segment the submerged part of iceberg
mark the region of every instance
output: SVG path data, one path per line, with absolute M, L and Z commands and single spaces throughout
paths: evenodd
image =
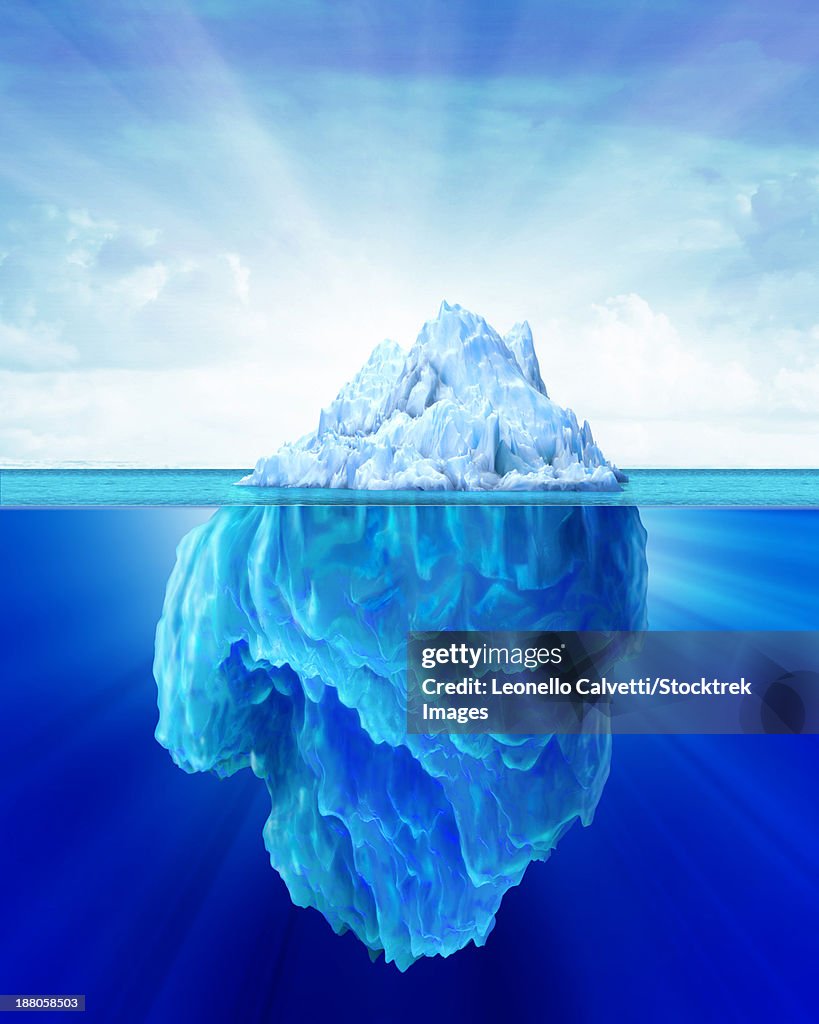
M 589 423 L 579 425 L 573 410 L 561 408 L 547 396 L 528 323 L 518 324 L 503 338 L 479 316 L 443 302 L 437 318 L 426 323 L 408 355 L 392 341 L 378 345 L 361 371 L 321 414 L 317 431 L 259 461 L 254 471 L 240 483 L 280 487 L 333 487 L 365 489 L 486 490 L 617 490 L 626 477 L 606 459 L 594 441 Z
M 181 541 L 157 631 L 154 670 L 159 692 L 158 740 L 187 772 L 211 770 L 225 777 L 247 766 L 266 783 L 273 806 L 263 834 L 272 864 L 284 880 L 296 905 L 316 907 L 338 933 L 350 928 L 374 955 L 382 951 L 403 970 L 420 956 L 447 955 L 469 943 L 484 944 L 505 891 L 519 882 L 531 860 L 544 860 L 573 821 L 590 822 L 608 773 L 611 739 L 603 732 L 569 736 L 409 735 L 406 730 L 406 637 L 409 630 L 473 629 L 544 630 L 645 628 L 645 534 L 636 509 L 622 507 L 476 506 L 270 506 L 223 509 Z

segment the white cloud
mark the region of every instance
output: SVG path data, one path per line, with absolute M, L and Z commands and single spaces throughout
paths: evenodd
M 664 313 L 654 311 L 646 300 L 635 293 L 613 297 L 593 308 L 592 317 L 580 326 L 564 322 L 550 324 L 547 338 L 539 344 L 549 352 L 549 362 L 576 399 L 580 410 L 592 409 L 597 417 L 645 420 L 687 418 L 702 416 L 723 417 L 752 410 L 759 399 L 760 383 L 740 360 L 720 356 L 718 346 L 706 353 L 696 339 L 684 338 Z
M 802 171 L 764 180 L 748 197 L 744 236 L 747 247 L 754 260 L 768 270 L 799 268 L 815 264 L 819 258 L 819 175 L 813 171 Z
M 199 245 L 184 232 L 176 235 L 143 225 L 122 223 L 90 215 L 86 210 L 43 206 L 23 210 L 15 223 L 6 227 L 9 242 L 0 265 L 0 319 L 9 326 L 9 335 L 0 347 L 0 368 L 71 365 L 75 367 L 130 366 L 152 367 L 199 366 L 218 361 L 227 346 L 248 360 L 269 336 L 269 308 L 252 308 L 250 301 L 250 267 L 239 252 L 225 253 L 223 247 Z M 42 329 L 25 346 L 20 335 L 34 319 L 56 325 L 48 335 Z
M 654 310 L 644 298 L 633 294 L 616 296 L 595 307 L 584 323 L 552 322 L 543 340 L 534 335 L 551 396 L 562 404 L 568 404 L 591 423 L 595 436 L 607 455 L 624 466 L 739 467 L 768 466 L 819 466 L 819 366 L 795 364 L 793 338 L 763 361 L 746 345 L 723 337 L 702 338 L 694 331 L 680 332 L 667 316 Z M 771 371 L 787 354 L 792 363 Z
M 819 362 L 798 370 L 783 368 L 779 370 L 774 380 L 775 395 L 782 406 L 805 414 L 815 421 L 819 423 Z
M 243 304 L 247 304 L 249 297 L 249 291 L 250 271 L 242 262 L 240 256 L 236 253 L 226 253 L 225 257 L 232 274 L 235 290 L 238 297 Z
M 30 328 L 25 328 L 10 324 L 0 322 L 0 366 L 16 369 L 36 371 L 57 369 L 68 366 L 77 360 L 77 351 L 73 346 L 63 343 L 55 329 L 40 325 Z
M 157 300 L 169 279 L 169 270 L 162 262 L 139 267 L 117 281 L 112 290 L 115 296 L 121 299 L 125 308 L 135 311 Z
M 303 433 L 313 425 L 319 410 L 306 408 L 285 377 L 270 374 L 270 368 L 249 364 L 240 368 L 227 366 L 167 370 L 105 369 L 59 373 L 28 374 L 0 372 L 0 466 L 18 463 L 54 464 L 80 462 L 121 462 L 147 465 L 249 467 L 262 455 L 273 449 L 274 409 L 288 419 L 294 433 Z M 250 387 L 253 380 L 264 380 L 264 386 Z
M 638 295 L 617 296 L 595 308 L 584 324 L 554 326 L 550 341 L 536 331 L 535 340 L 551 395 L 589 419 L 605 453 L 623 466 L 819 466 L 819 363 L 782 370 L 765 381 L 765 368 L 720 357 L 721 345 L 706 353 Z M 306 318 L 300 335 L 297 320 L 290 321 L 284 335 L 291 343 L 284 368 L 280 367 L 281 347 L 275 344 L 262 358 L 229 360 L 206 366 L 170 369 L 94 369 L 57 373 L 0 373 L 0 463 L 23 461 L 43 463 L 117 461 L 155 465 L 249 466 L 285 439 L 298 437 L 315 426 L 319 410 L 361 360 L 347 352 L 346 368 L 332 358 L 333 332 Z M 361 321 L 355 327 L 368 347 L 378 339 L 375 326 Z M 315 352 L 325 352 L 328 365 L 317 368 Z
M 819 424 L 814 420 L 808 423 L 792 418 L 772 422 L 762 417 L 747 417 L 716 422 L 712 420 L 659 420 L 650 424 L 624 420 L 605 422 L 595 435 L 607 455 L 627 468 L 819 468 Z

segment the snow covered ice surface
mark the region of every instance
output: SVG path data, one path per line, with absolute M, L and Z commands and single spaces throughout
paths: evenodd
M 547 396 L 528 323 L 517 324 L 503 338 L 479 316 L 444 301 L 436 318 L 426 323 L 408 354 L 390 340 L 378 345 L 362 369 L 321 414 L 317 431 L 259 461 L 254 471 L 239 483 L 260 486 L 345 488 L 361 490 L 618 490 L 626 477 L 599 451 L 587 421 L 580 425 L 572 409 L 563 409 Z

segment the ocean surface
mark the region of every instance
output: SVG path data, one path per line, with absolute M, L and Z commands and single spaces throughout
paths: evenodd
M 104 506 L 214 506 L 264 504 L 589 504 L 651 506 L 793 507 L 819 507 L 819 470 L 734 470 L 722 469 L 698 470 L 629 469 L 629 481 L 620 492 L 477 492 L 353 491 L 341 489 L 312 489 L 248 487 L 235 485 L 250 469 L 6 469 L 0 470 L 0 507 Z

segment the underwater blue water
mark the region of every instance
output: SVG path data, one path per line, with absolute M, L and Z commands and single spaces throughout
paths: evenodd
M 3 714 L 0 718 L 0 991 L 79 991 L 88 994 L 87 1019 L 107 1022 L 373 1020 L 417 1022 L 573 1020 L 815 1020 L 816 921 L 819 917 L 819 803 L 815 798 L 819 738 L 787 736 L 691 737 L 614 737 L 611 772 L 591 828 L 571 828 L 548 863 L 530 865 L 520 886 L 507 892 L 495 928 L 482 950 L 469 946 L 447 959 L 424 959 L 402 974 L 382 960 L 373 965 L 353 935 L 336 936 L 318 912 L 294 908 L 284 885 L 270 868 L 261 833 L 271 805 L 263 786 L 247 771 L 226 780 L 180 772 L 153 738 L 158 712 L 151 664 L 155 629 L 179 539 L 209 514 L 195 509 L 4 511 L 0 516 Z M 819 511 L 641 510 L 648 537 L 648 620 L 654 628 L 819 629 Z
M 0 506 L 102 506 L 139 505 L 214 506 L 261 504 L 475 504 L 492 505 L 515 504 L 685 506 L 819 507 L 819 470 L 693 470 L 637 469 L 628 471 L 630 479 L 621 492 L 430 492 L 408 491 L 359 492 L 336 489 L 285 489 L 235 486 L 248 469 L 181 470 L 129 469 L 4 469 L 0 471 Z

